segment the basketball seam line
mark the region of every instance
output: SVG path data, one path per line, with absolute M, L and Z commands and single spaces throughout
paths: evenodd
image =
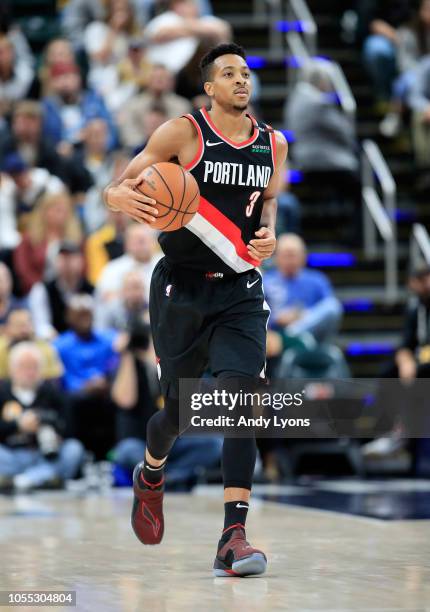
M 197 190 L 196 192 L 190 201 L 185 208 L 183 215 L 184 218 L 186 214 L 187 215 L 191 215 L 192 214 L 194 216 L 198 209 L 193 213 L 189 213 L 188 210 L 189 208 L 196 198 L 197 197 L 200 195 L 200 191 L 198 186 L 197 185 Z M 183 168 L 184 175 L 185 177 L 185 173 Z M 184 226 L 183 224 L 182 228 Z
M 166 225 L 161 228 L 157 228 L 161 231 L 165 230 L 168 227 L 174 222 L 177 217 L 180 211 L 178 208 L 178 210 L 173 208 L 174 202 L 174 198 L 169 186 L 162 175 L 154 165 L 150 165 L 158 175 L 165 185 L 171 197 L 171 205 L 170 210 L 175 210 L 175 214 L 173 218 Z M 183 173 L 181 166 L 179 166 L 181 169 Z
M 199 194 L 199 189 L 198 189 L 195 194 L 186 207 L 184 214 L 185 217 L 185 214 L 189 214 L 188 215 L 192 214 L 194 215 L 196 213 L 189 213 L 187 212 L 190 206 L 194 201 Z

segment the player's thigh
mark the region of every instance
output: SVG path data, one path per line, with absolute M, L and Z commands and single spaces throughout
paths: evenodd
M 234 320 L 223 322 L 215 328 L 210 341 L 209 350 L 209 367 L 214 376 L 221 376 L 223 372 L 235 372 L 244 376 L 253 377 L 260 377 L 264 371 L 266 358 L 266 347 L 267 321 L 268 315 L 267 311 L 262 310 L 258 312 L 250 313 Z
M 196 296 L 196 289 L 192 282 L 188 283 L 175 279 L 170 269 L 164 265 L 159 263 L 154 271 L 151 283 L 150 300 L 150 318 L 154 347 L 157 357 L 159 374 L 162 390 L 164 396 L 177 396 L 178 387 L 180 378 L 196 378 L 200 377 L 206 365 L 208 357 L 208 343 L 209 329 L 205 327 L 204 316 L 205 308 L 204 295 Z

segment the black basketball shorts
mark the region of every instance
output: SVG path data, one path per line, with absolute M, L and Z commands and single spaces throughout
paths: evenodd
M 264 298 L 261 274 L 256 270 L 230 276 L 214 271 L 203 272 L 173 267 L 163 258 L 157 264 L 152 275 L 150 291 L 150 319 L 161 389 L 164 396 L 179 399 L 179 378 L 200 378 L 207 369 L 214 378 L 229 372 L 241 377 L 259 378 L 265 376 L 266 341 L 267 323 L 270 310 Z

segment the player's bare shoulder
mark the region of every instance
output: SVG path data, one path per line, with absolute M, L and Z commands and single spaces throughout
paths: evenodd
M 276 145 L 276 151 L 277 165 L 282 165 L 285 161 L 287 157 L 288 151 L 288 143 L 283 133 L 277 130 L 274 130 Z
M 179 117 L 167 121 L 156 130 L 150 139 L 146 148 L 150 150 L 155 149 L 160 150 L 165 150 L 169 157 L 173 158 L 177 157 L 183 166 L 189 163 L 194 157 L 198 149 L 198 136 L 196 130 L 191 122 L 186 117 Z
M 168 120 L 159 127 L 154 134 L 156 134 L 161 138 L 168 137 L 173 142 L 181 143 L 187 140 L 197 139 L 196 131 L 191 122 L 187 118 L 182 116 Z

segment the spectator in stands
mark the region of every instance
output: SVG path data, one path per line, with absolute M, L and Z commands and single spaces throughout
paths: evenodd
M 72 43 L 75 50 L 82 50 L 84 46 L 84 35 L 87 25 L 95 21 L 103 21 L 105 14 L 104 2 L 101 0 L 93 0 L 89 2 L 86 0 L 70 0 L 66 5 L 62 13 L 62 28 L 68 38 Z
M 7 253 L 17 246 L 20 240 L 20 236 L 17 225 L 16 212 L 16 186 L 11 175 L 5 172 L 11 169 L 4 161 L 0 165 L 0 250 L 2 257 L 7 257 Z
M 393 362 L 389 364 L 383 373 L 383 378 L 391 379 L 397 378 L 405 384 L 397 387 L 389 385 L 396 390 L 396 401 L 403 401 L 409 410 L 413 410 L 414 403 L 413 396 L 409 395 L 410 383 L 419 378 L 430 378 L 430 268 L 427 264 L 418 267 L 411 272 L 408 283 L 412 296 L 408 303 L 405 315 L 403 335 L 400 345 L 395 353 Z M 407 446 L 414 453 L 420 445 L 406 440 L 395 424 L 392 434 L 384 436 L 365 444 L 362 448 L 363 455 L 367 457 L 385 457 L 397 452 Z M 386 391 L 383 384 L 379 399 L 383 406 L 387 404 L 384 394 Z
M 79 223 L 74 213 L 70 197 L 66 191 L 58 194 L 50 194 L 43 196 L 35 209 L 31 214 L 28 221 L 28 229 L 25 233 L 21 242 L 13 254 L 13 262 L 14 270 L 18 278 L 22 292 L 26 295 L 37 281 L 53 279 L 54 273 L 54 261 L 60 245 L 63 240 L 71 240 L 79 243 L 82 237 Z
M 86 279 L 84 273 L 84 258 L 79 244 L 71 241 L 63 241 L 59 246 L 55 262 L 55 275 L 50 281 L 40 282 L 33 285 L 28 297 L 28 303 L 33 319 L 37 335 L 40 337 L 49 339 L 54 338 L 57 334 L 65 332 L 69 327 L 67 319 L 67 304 L 75 294 L 93 294 L 93 287 Z
M 361 181 L 359 169 L 358 146 L 354 120 L 339 108 L 333 88 L 332 78 L 333 66 L 329 61 L 308 61 L 303 68 L 302 78 L 291 93 L 286 106 L 286 125 L 295 132 L 296 141 L 293 146 L 291 157 L 295 165 L 305 173 L 305 181 L 310 187 L 314 187 L 320 193 L 325 189 L 337 199 L 343 201 L 348 197 L 353 203 L 353 221 L 349 241 L 354 237 L 358 240 L 357 228 L 361 228 Z
M 7 258 L 7 254 L 20 242 L 20 235 L 18 231 L 15 209 L 15 202 L 16 186 L 11 176 L 4 171 L 5 163 L 0 163 L 0 251 L 2 259 Z
M 135 0 L 137 15 L 140 25 L 143 27 L 160 12 L 160 0 Z M 197 0 L 198 10 L 198 14 L 201 16 L 206 16 L 213 15 L 212 5 L 210 0 Z M 162 4 L 166 5 L 166 1 Z
M 44 49 L 39 68 L 30 90 L 30 97 L 36 99 L 42 98 L 53 93 L 50 89 L 51 83 L 50 73 L 52 65 L 59 64 L 72 64 L 76 63 L 76 57 L 71 41 L 65 38 L 55 38 L 48 43 Z
M 49 484 L 58 484 L 77 475 L 84 458 L 84 449 L 77 440 L 64 439 L 65 404 L 64 397 L 53 385 L 44 380 L 42 372 L 42 357 L 37 346 L 32 343 L 26 342 L 14 347 L 11 351 L 9 359 L 10 378 L 0 389 L 0 476 L 5 487 L 7 480 L 18 490 L 26 490 Z
M 72 431 L 83 442 L 87 448 L 95 453 L 97 458 L 102 458 L 114 443 L 114 411 L 109 396 L 109 380 L 118 363 L 117 353 L 114 344 L 117 336 L 115 332 L 93 330 L 93 317 L 94 305 L 91 295 L 74 295 L 68 303 L 67 316 L 70 329 L 57 337 L 54 344 L 64 364 L 63 388 L 72 395 L 71 416 Z
M 12 290 L 13 282 L 11 273 L 8 267 L 2 262 L 0 262 L 0 334 L 3 333 L 3 327 L 10 313 L 17 309 L 21 309 L 26 307 L 26 300 L 22 298 L 18 298 L 12 294 Z
M 214 45 L 231 40 L 231 29 L 227 22 L 212 16 L 199 17 L 199 8 L 196 0 L 170 0 L 168 10 L 150 21 L 145 28 L 145 39 L 149 46 L 148 53 L 148 60 L 154 64 L 163 64 L 175 74 L 184 67 L 193 56 L 198 46 L 200 40 L 209 40 Z
M 36 337 L 30 313 L 27 309 L 22 308 L 11 311 L 8 317 L 2 333 L 0 337 L 0 379 L 5 379 L 8 375 L 8 362 L 11 349 L 17 344 L 21 342 L 33 342 L 39 350 L 42 357 L 42 375 L 44 379 L 59 379 L 63 372 L 63 368 L 56 352 L 50 343 L 42 339 Z
M 2 2 L 0 5 L 0 35 L 6 35 L 13 45 L 15 55 L 17 63 L 33 67 L 34 65 L 34 58 L 28 42 L 19 25 L 13 20 L 12 7 L 10 2 Z
M 134 269 L 138 270 L 141 275 L 145 287 L 146 299 L 149 297 L 149 289 L 152 272 L 156 264 L 160 258 L 160 253 L 156 251 L 155 233 L 152 229 L 145 225 L 137 224 L 133 223 L 127 227 L 125 238 L 125 251 L 124 255 L 109 262 L 103 270 L 96 287 L 96 292 L 98 303 L 106 304 L 112 299 L 118 296 L 126 274 Z
M 342 112 L 337 103 L 334 94 L 332 80 L 333 69 L 331 63 L 327 61 L 316 60 L 307 62 L 303 68 L 302 77 L 292 92 L 287 102 L 285 118 L 287 126 L 294 130 L 296 138 L 293 149 L 293 161 L 303 170 L 307 172 L 335 172 L 356 175 L 359 167 L 355 126 L 352 120 Z
M 365 66 L 371 78 L 377 101 L 382 103 L 385 108 L 391 97 L 392 86 L 397 73 L 396 58 L 397 54 L 398 36 L 397 28 L 407 22 L 411 15 L 411 3 L 407 0 L 374 0 L 370 2 L 363 2 L 359 0 L 356 5 L 363 25 L 364 35 L 363 57 Z
M 122 354 L 120 364 L 112 386 L 112 398 L 117 406 L 116 435 L 118 442 L 114 450 L 114 461 L 130 473 L 138 462 L 144 457 L 147 422 L 154 412 L 160 408 L 161 397 L 154 365 L 149 353 L 150 339 L 149 326 L 140 324 L 131 329 L 130 342 Z M 222 444 L 222 439 L 216 437 L 203 436 L 199 437 L 180 437 L 175 443 L 170 455 L 166 474 L 167 482 L 177 485 L 190 486 L 195 482 L 196 477 L 206 470 L 216 467 L 220 463 Z
M 124 277 L 120 295 L 116 298 L 96 309 L 96 316 L 95 321 L 97 329 L 115 329 L 119 331 L 126 331 L 129 327 L 131 323 L 137 319 L 142 319 L 149 320 L 148 304 L 146 300 L 146 293 L 141 274 L 138 270 L 130 270 Z
M 152 109 L 160 107 L 166 110 L 167 119 L 171 119 L 190 112 L 191 106 L 188 100 L 179 96 L 173 92 L 174 84 L 174 78 L 172 73 L 164 65 L 158 64 L 152 67 L 147 87 L 143 92 L 135 96 L 127 103 L 119 114 L 118 118 L 121 140 L 124 145 L 133 148 L 144 144 L 148 137 L 148 130 L 145 124 L 145 119 L 148 112 Z
M 409 99 L 409 104 L 412 111 L 412 133 L 415 158 L 421 176 L 417 185 L 417 189 L 421 191 L 430 191 L 430 180 L 428 175 L 430 167 L 430 55 L 423 58 L 418 64 L 416 78 L 412 86 Z
M 392 378 L 397 377 L 404 381 L 411 381 L 417 378 L 430 378 L 430 267 L 426 266 L 416 268 L 411 274 L 409 280 L 409 287 L 412 293 L 412 298 L 409 302 L 405 316 L 404 332 L 401 344 L 395 355 L 395 362 L 386 373 L 386 377 Z
M 121 152 L 109 151 L 108 141 L 109 135 L 109 128 L 105 120 L 98 118 L 89 121 L 83 129 L 82 147 L 75 157 L 80 161 L 92 178 L 93 186 L 88 190 L 83 199 L 82 216 L 86 233 L 94 232 L 106 222 L 107 212 L 103 199 L 102 194 L 104 187 L 113 180 L 114 175 L 118 176 L 130 160 Z
M 108 211 L 106 224 L 87 238 L 85 245 L 86 271 L 88 281 L 95 286 L 103 269 L 109 261 L 123 255 L 124 251 L 124 236 L 125 230 L 129 222 L 127 216 L 120 212 Z
M 394 82 L 389 112 L 380 124 L 380 130 L 383 135 L 389 138 L 397 135 L 401 127 L 403 112 L 407 105 L 410 93 L 416 78 L 416 70 L 419 60 L 424 56 L 430 53 L 430 0 L 421 0 L 419 11 L 411 23 L 399 28 L 397 32 L 397 62 L 399 75 Z
M 1 167 L 2 175 L 0 185 L 0 209 L 1 213 L 0 234 L 0 249 L 10 249 L 16 247 L 20 240 L 20 235 L 18 231 L 18 221 L 27 214 L 32 211 L 40 197 L 44 194 L 60 194 L 64 189 L 64 184 L 59 178 L 50 174 L 45 168 L 30 168 L 18 153 L 10 153 L 4 157 Z
M 90 67 L 88 78 L 89 86 L 101 95 L 111 111 L 117 110 L 124 101 L 124 90 L 119 87 L 119 76 L 117 68 L 118 63 L 126 57 L 130 41 L 139 31 L 138 25 L 135 18 L 133 5 L 127 0 L 108 0 L 107 4 L 106 21 L 93 21 L 86 27 L 84 35 L 84 47 L 89 59 Z
M 284 234 L 279 237 L 276 252 L 276 268 L 265 273 L 264 280 L 266 298 L 271 308 L 270 326 L 289 338 L 311 333 L 318 342 L 330 341 L 337 332 L 342 315 L 342 306 L 334 294 L 330 282 L 323 273 L 305 267 L 306 263 L 306 248 L 302 239 L 295 234 Z
M 14 109 L 12 117 L 11 133 L 0 142 L 0 159 L 14 152 L 18 153 L 27 165 L 32 168 L 36 167 L 46 169 L 49 173 L 58 177 L 62 180 L 73 194 L 81 193 L 87 191 L 92 183 L 91 177 L 82 165 L 76 158 L 72 160 L 58 155 L 54 147 L 46 138 L 42 137 L 42 108 L 39 102 L 31 100 L 24 100 L 17 103 Z
M 144 139 L 139 145 L 134 148 L 133 154 L 137 154 L 145 147 L 147 142 L 155 131 L 159 127 L 169 119 L 165 108 L 162 104 L 155 103 L 153 106 L 149 107 L 142 121 L 142 135 Z
M 146 46 L 140 36 L 136 36 L 129 39 L 127 55 L 118 63 L 117 68 L 119 83 L 119 87 L 123 89 L 124 101 L 137 93 L 147 87 L 152 67 L 147 58 L 146 53 Z
M 71 297 L 68 304 L 67 311 L 69 330 L 58 336 L 54 342 L 65 368 L 63 383 L 66 390 L 71 392 L 92 391 L 106 391 L 108 387 L 108 378 L 117 364 L 116 353 L 113 345 L 116 334 L 104 332 L 97 332 L 93 330 L 93 317 L 94 305 L 92 297 L 87 294 L 78 294 Z
M 33 70 L 30 64 L 23 60 L 17 60 L 14 45 L 11 39 L 0 32 L 0 117 L 3 117 L 10 112 L 13 103 L 25 97 L 30 87 L 33 76 Z
M 109 148 L 113 148 L 116 144 L 116 130 L 111 116 L 102 98 L 95 92 L 89 89 L 83 89 L 81 76 L 76 64 L 57 63 L 52 66 L 50 72 L 50 85 L 52 94 L 44 98 L 42 102 L 44 111 L 44 134 L 50 138 L 62 153 L 70 153 L 72 145 L 79 144 L 82 140 L 82 130 L 89 120 L 96 118 L 103 118 L 109 126 Z

